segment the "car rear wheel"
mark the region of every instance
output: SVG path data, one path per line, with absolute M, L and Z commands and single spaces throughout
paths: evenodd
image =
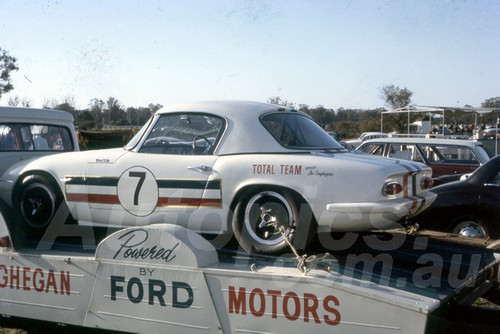
M 236 206 L 232 223 L 234 234 L 240 245 L 247 253 L 266 253 L 271 254 L 282 253 L 289 249 L 284 237 L 280 231 L 280 228 L 291 242 L 299 248 L 305 248 L 309 240 L 312 230 L 310 227 L 311 215 L 309 215 L 309 221 L 300 222 L 302 224 L 307 225 L 307 231 L 297 234 L 297 230 L 299 222 L 299 203 L 301 208 L 308 206 L 300 201 L 295 200 L 289 192 L 278 189 L 251 191 L 244 194 Z
M 52 220 L 55 215 L 58 208 L 63 199 L 62 195 L 55 186 L 44 177 L 37 175 L 31 175 L 24 178 L 15 197 L 15 201 L 17 204 L 17 210 L 21 216 L 23 227 L 27 232 L 38 233 L 43 232 Z
M 451 229 L 452 233 L 457 234 L 463 237 L 484 238 L 492 237 L 491 236 L 490 232 L 487 226 L 481 219 L 472 217 L 463 217 L 458 219 Z

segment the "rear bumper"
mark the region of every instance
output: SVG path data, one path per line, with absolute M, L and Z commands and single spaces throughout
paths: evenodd
M 420 213 L 429 207 L 437 197 L 436 193 L 429 192 L 423 196 L 415 196 L 391 200 L 376 202 L 348 203 L 333 203 L 325 205 L 327 214 L 322 217 L 322 222 L 319 227 L 320 230 L 353 231 L 367 231 L 377 229 L 385 229 L 397 227 L 396 223 L 405 217 L 410 217 Z
M 367 214 L 372 213 L 383 214 L 385 213 L 398 214 L 402 216 L 412 216 L 423 211 L 430 206 L 437 196 L 435 193 L 429 192 L 424 196 L 416 196 L 384 201 L 378 202 L 350 203 L 337 203 L 327 204 L 326 209 L 331 212 L 338 213 L 356 213 Z

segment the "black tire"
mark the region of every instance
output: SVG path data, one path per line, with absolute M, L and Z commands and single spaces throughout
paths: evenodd
M 486 223 L 481 219 L 476 217 L 470 216 L 464 216 L 455 220 L 455 221 L 450 228 L 450 232 L 465 237 L 483 238 L 487 238 L 492 237 L 491 232 Z
M 52 220 L 63 199 L 61 192 L 53 183 L 49 182 L 46 178 L 39 175 L 31 175 L 24 178 L 16 193 L 15 199 L 16 211 L 20 214 L 21 218 L 22 228 L 27 232 L 31 234 L 39 234 L 43 233 Z
M 298 245 L 299 250 L 305 248 L 310 238 L 312 229 L 310 228 L 311 218 L 312 214 L 304 219 L 310 221 L 301 221 L 301 225 L 307 226 L 306 231 L 297 235 L 297 231 L 299 220 L 299 213 L 298 204 L 304 204 L 292 197 L 288 191 L 284 191 L 277 189 L 266 189 L 268 190 L 249 191 L 244 194 L 236 205 L 232 222 L 233 231 L 236 238 L 242 248 L 248 253 L 267 254 L 277 254 L 291 251 L 282 234 L 273 226 L 273 222 L 278 227 L 284 227 L 285 233 L 294 246 Z M 308 207 L 307 205 L 300 205 L 300 209 Z

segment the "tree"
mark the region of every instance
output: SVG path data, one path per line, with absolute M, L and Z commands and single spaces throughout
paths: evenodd
M 276 97 L 272 97 L 268 98 L 267 103 L 283 106 L 288 107 L 294 109 L 296 108 L 295 104 L 286 100 L 282 100 L 279 96 L 274 96 Z
M 90 111 L 86 110 L 78 113 L 75 119 L 75 123 L 77 124 L 79 129 L 85 130 L 87 129 L 91 129 L 95 127 L 95 124 L 94 117 Z
M 404 108 L 402 107 L 408 106 L 411 102 L 411 97 L 414 93 L 406 88 L 401 89 L 397 86 L 391 85 L 386 85 L 381 88 L 381 92 L 382 96 L 386 105 L 393 109 Z
M 490 98 L 485 100 L 481 105 L 482 108 L 489 108 L 500 109 L 500 97 L 493 97 L 495 98 Z
M 496 112 L 489 113 L 484 115 L 483 118 L 483 122 L 486 123 L 491 124 L 495 124 L 498 126 L 500 115 L 499 111 L 500 109 L 500 97 L 493 97 L 495 98 L 490 98 L 485 100 L 481 105 L 482 108 L 489 108 L 496 109 Z
M 20 96 L 17 96 L 13 97 L 9 97 L 8 101 L 8 105 L 11 106 L 17 107 L 18 106 L 27 107 L 31 107 L 31 102 L 32 101 L 25 97 L 23 98 L 18 97 Z
M 112 117 L 112 113 L 116 115 L 118 111 L 121 107 L 117 99 L 113 97 L 109 97 L 106 103 L 107 109 L 104 110 L 107 125 L 112 125 Z
M 16 64 L 17 59 L 9 55 L 7 51 L 0 49 L 0 100 L 3 93 L 6 93 L 12 90 L 14 87 L 11 82 L 10 75 L 11 71 L 17 70 L 19 69 Z
M 327 109 L 320 105 L 315 108 L 309 109 L 307 112 L 315 121 L 317 123 L 322 127 L 325 129 L 327 125 L 333 122 L 334 122 L 335 115 L 334 110 L 330 109 Z
M 89 103 L 89 111 L 93 117 L 94 119 L 94 126 L 99 129 L 102 128 L 103 124 L 103 109 L 104 103 L 101 99 L 93 98 Z
M 68 96 L 64 98 L 64 99 L 61 103 L 57 103 L 54 107 L 55 110 L 65 111 L 71 113 L 75 118 L 77 114 L 77 113 L 75 100 L 73 96 Z
M 411 104 L 411 100 L 412 92 L 406 88 L 401 89 L 400 87 L 392 85 L 386 85 L 381 88 L 381 97 L 384 101 L 386 105 L 392 109 L 397 109 L 405 107 Z M 397 128 L 399 132 L 404 132 L 406 124 L 408 119 L 406 114 L 397 114 L 393 119 L 395 123 L 394 126 Z
M 157 111 L 163 107 L 163 105 L 157 103 L 157 104 L 150 103 L 148 106 L 148 107 L 151 111 L 152 113 L 151 115 L 155 113 Z

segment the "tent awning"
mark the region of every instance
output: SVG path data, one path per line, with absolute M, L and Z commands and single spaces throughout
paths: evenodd
M 466 112 L 475 112 L 477 117 L 477 114 L 483 114 L 498 110 L 494 108 L 478 108 L 468 107 L 464 108 L 450 107 L 423 106 L 410 105 L 405 107 L 390 110 L 386 110 L 381 112 L 381 132 L 383 132 L 383 114 L 393 114 L 408 113 L 408 136 L 410 133 L 410 126 L 409 128 L 410 120 L 410 114 L 415 112 L 434 113 L 442 113 L 442 122 L 443 136 L 444 134 L 444 127 L 445 111 L 453 111 L 460 110 Z M 477 125 L 477 120 L 475 122 Z

